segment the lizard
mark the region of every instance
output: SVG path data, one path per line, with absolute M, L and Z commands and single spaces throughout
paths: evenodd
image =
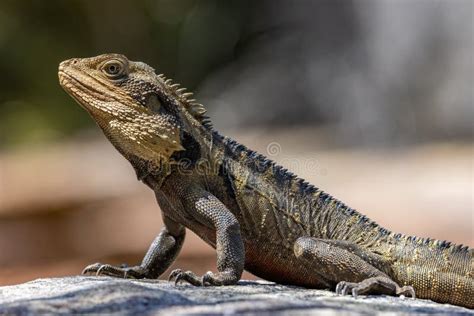
M 89 114 L 112 144 L 131 164 L 136 172 L 137 178 L 153 190 L 161 211 L 163 226 L 138 266 L 117 266 L 99 263 L 88 265 L 82 273 L 127 278 L 158 279 L 176 258 L 184 242 L 186 229 L 190 229 L 217 251 L 217 272 L 208 272 L 201 276 L 189 271 L 174 269 L 169 276 L 169 281 L 189 283 L 196 286 L 215 286 L 234 285 L 239 281 L 244 269 L 261 278 L 279 283 L 322 289 L 329 289 L 343 295 L 394 295 L 424 298 L 439 302 L 474 308 L 474 248 L 439 240 L 409 236 L 391 232 L 322 190 L 312 185 L 260 154 L 219 133 L 212 125 L 204 106 L 192 98 L 193 94 L 144 63 L 130 60 L 122 54 L 105 54 L 94 57 L 69 59 L 60 63 L 58 73 L 60 85 Z

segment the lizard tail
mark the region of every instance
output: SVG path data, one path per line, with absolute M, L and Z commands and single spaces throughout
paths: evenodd
M 470 308 L 474 308 L 474 250 L 461 245 L 454 245 L 448 242 L 443 242 L 430 239 L 421 239 L 413 237 L 402 246 L 398 248 L 397 258 L 392 267 L 395 279 L 399 281 L 400 285 L 412 285 L 415 289 L 417 297 L 430 299 L 437 302 L 446 303 L 464 306 Z

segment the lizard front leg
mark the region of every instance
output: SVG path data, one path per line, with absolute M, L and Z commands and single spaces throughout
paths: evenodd
M 239 281 L 243 271 L 245 258 L 243 241 L 242 241 L 239 222 L 233 214 L 227 209 L 225 205 L 214 196 L 207 192 L 200 192 L 196 193 L 187 194 L 188 200 L 186 204 L 191 207 L 197 221 L 211 226 L 216 232 L 217 269 L 219 273 L 215 274 L 209 271 L 201 277 L 190 271 L 184 271 L 177 269 L 171 272 L 169 279 L 176 282 L 185 281 L 197 286 L 208 285 L 228 285 L 237 283 Z
M 152 243 L 147 252 L 140 265 L 129 267 L 118 267 L 107 264 L 96 263 L 88 266 L 83 270 L 82 274 L 89 274 L 93 273 L 97 275 L 105 275 L 123 278 L 145 278 L 156 279 L 168 268 L 175 259 L 181 248 L 185 238 L 185 227 L 173 221 L 167 217 L 163 215 L 164 226 L 159 234 Z

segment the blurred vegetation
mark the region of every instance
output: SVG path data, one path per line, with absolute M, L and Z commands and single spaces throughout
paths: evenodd
M 469 0 L 445 1 L 336 0 L 300 1 L 274 0 L 125 0 L 121 1 L 105 0 L 1 0 L 0 8 L 0 150 L 20 145 L 29 145 L 61 140 L 86 130 L 94 123 L 60 88 L 57 79 L 57 67 L 60 61 L 74 57 L 88 57 L 111 52 L 123 53 L 132 60 L 144 61 L 184 86 L 198 93 L 198 100 L 206 105 L 217 128 L 240 128 L 251 125 L 262 127 L 280 125 L 293 126 L 331 124 L 333 142 L 350 146 L 407 144 L 436 139 L 473 140 L 472 120 L 473 114 L 473 2 Z
M 189 88 L 194 88 L 205 75 L 215 67 L 231 59 L 236 48 L 248 1 L 189 0 L 183 1 L 160 0 L 156 1 L 90 1 L 72 0 L 68 1 L 54 0 L 49 1 L 37 0 L 5 0 L 0 2 L 0 89 L 0 149 L 14 145 L 37 143 L 62 139 L 94 123 L 80 107 L 72 106 L 70 98 L 60 90 L 57 79 L 57 67 L 60 61 L 74 57 L 86 57 L 108 52 L 120 52 L 132 59 L 145 61 Z

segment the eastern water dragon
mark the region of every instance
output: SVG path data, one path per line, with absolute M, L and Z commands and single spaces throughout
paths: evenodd
M 186 228 L 190 229 L 217 251 L 217 273 L 208 272 L 201 277 L 190 271 L 173 270 L 169 278 L 195 285 L 230 285 L 238 282 L 244 269 L 262 278 L 280 283 L 333 290 L 341 294 L 380 294 L 413 296 L 474 308 L 474 249 L 448 242 L 393 233 L 314 186 L 304 181 L 265 157 L 218 133 L 212 126 L 203 106 L 192 99 L 192 95 L 163 75 L 157 75 L 153 68 L 141 62 L 134 62 L 119 54 L 106 54 L 90 58 L 74 58 L 62 62 L 59 67 L 59 83 L 92 117 L 113 145 L 133 166 L 139 179 L 154 191 L 162 213 L 164 227 L 153 242 L 140 265 L 128 267 L 117 267 L 107 264 L 96 263 L 85 268 L 84 273 L 135 278 L 158 278 L 176 258 L 184 241 Z

